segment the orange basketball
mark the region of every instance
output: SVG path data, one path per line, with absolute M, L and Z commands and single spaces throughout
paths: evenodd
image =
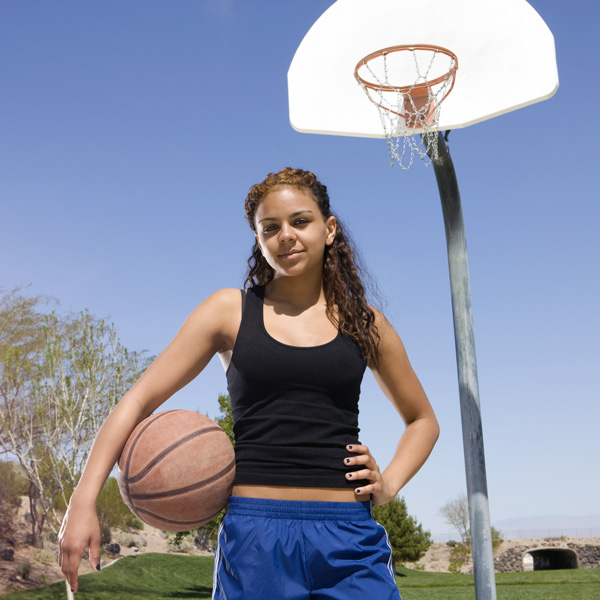
M 223 430 L 210 418 L 195 412 L 183 410 L 171 410 L 154 414 L 139 423 L 130 436 L 124 447 L 118 463 L 117 479 L 124 502 L 136 516 L 149 525 L 167 531 L 187 531 L 200 527 L 218 514 L 227 503 L 232 488 L 235 471 L 235 462 L 233 445 Z

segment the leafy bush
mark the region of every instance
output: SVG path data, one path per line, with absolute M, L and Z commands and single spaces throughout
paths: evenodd
M 493 527 L 491 527 L 491 533 L 493 553 L 495 554 L 504 540 L 501 532 Z
M 452 573 L 459 573 L 462 567 L 469 559 L 471 555 L 471 551 L 469 547 L 465 544 L 461 543 L 457 543 L 452 549 L 450 553 L 450 562 L 448 570 Z

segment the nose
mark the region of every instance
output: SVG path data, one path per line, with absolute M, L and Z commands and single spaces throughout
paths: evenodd
M 280 243 L 283 243 L 291 241 L 295 239 L 295 233 L 292 227 L 288 224 L 284 224 L 281 228 L 279 234 L 279 239 Z

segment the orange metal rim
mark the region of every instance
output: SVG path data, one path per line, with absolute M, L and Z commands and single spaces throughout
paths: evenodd
M 458 68 L 458 58 L 453 52 L 443 47 L 429 44 L 410 44 L 408 45 L 398 45 L 385 48 L 376 51 L 366 56 L 358 62 L 355 68 L 354 75 L 357 80 L 367 88 L 378 91 L 406 93 L 416 88 L 427 86 L 431 87 L 439 84 L 445 81 L 448 77 L 452 77 L 451 85 L 444 97 L 451 91 L 454 84 L 454 76 Z M 435 52 L 439 52 L 453 59 L 454 63 L 449 71 L 445 74 L 425 84 L 416 84 L 400 86 L 375 84 L 362 78 L 358 73 L 359 69 L 375 58 L 391 53 L 412 50 L 425 50 Z

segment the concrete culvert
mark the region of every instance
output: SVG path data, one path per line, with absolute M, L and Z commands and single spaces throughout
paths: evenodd
M 571 569 L 575 569 L 579 568 L 579 559 L 577 554 L 574 550 L 565 548 L 540 548 L 528 550 L 525 556 L 530 555 L 533 560 L 533 571 L 542 570 Z

